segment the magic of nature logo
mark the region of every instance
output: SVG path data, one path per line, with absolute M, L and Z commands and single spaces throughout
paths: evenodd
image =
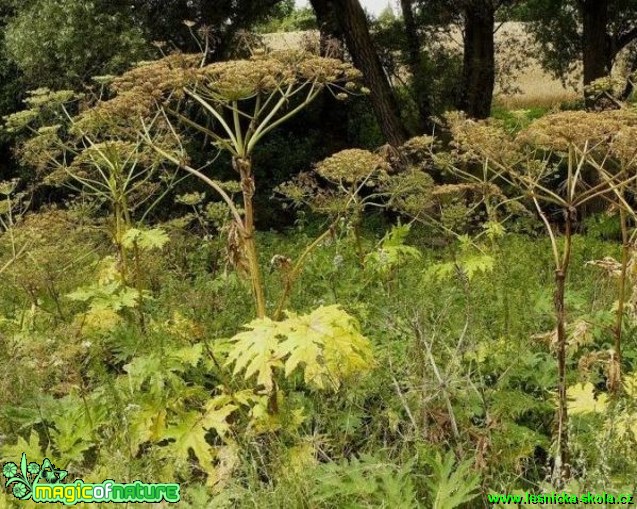
M 85 483 L 81 478 L 67 484 L 68 472 L 55 467 L 47 457 L 42 463 L 28 462 L 24 452 L 19 465 L 13 462 L 6 462 L 2 468 L 2 474 L 6 480 L 5 486 L 18 500 L 32 500 L 38 503 L 60 503 L 71 506 L 80 503 L 156 503 L 164 501 L 171 503 L 180 502 L 180 484 L 170 483 L 151 484 L 138 481 L 131 483 L 118 483 L 109 479 L 105 480 L 101 483 Z

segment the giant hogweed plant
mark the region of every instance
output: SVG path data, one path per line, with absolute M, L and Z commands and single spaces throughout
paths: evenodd
M 434 141 L 430 136 L 415 137 L 396 149 L 384 147 L 376 152 L 358 149 L 344 150 L 318 163 L 311 172 L 303 172 L 294 179 L 278 187 L 277 192 L 296 207 L 307 206 L 314 212 L 328 217 L 331 221 L 329 231 L 344 221 L 352 232 L 361 263 L 370 269 L 372 273 L 385 279 L 400 265 L 402 259 L 419 258 L 418 251 L 403 244 L 411 224 L 417 222 L 433 227 L 450 239 L 459 239 L 465 248 L 461 257 L 450 264 L 440 264 L 432 267 L 430 273 L 442 278 L 457 272 L 471 276 L 475 273 L 490 270 L 494 260 L 480 248 L 480 236 L 494 238 L 499 231 L 495 217 L 499 208 L 511 204 L 493 181 L 436 185 L 428 170 L 435 158 L 429 157 Z M 391 210 L 408 219 L 410 223 L 397 227 L 380 241 L 372 253 L 364 253 L 359 233 L 363 214 L 372 210 Z M 491 221 L 486 222 L 482 233 L 471 238 L 463 231 L 470 219 L 486 205 Z
M 98 102 L 72 119 L 72 128 L 82 149 L 76 152 L 58 140 L 59 129 L 51 128 L 37 134 L 28 150 L 43 146 L 50 151 L 34 151 L 46 165 L 63 160 L 63 171 L 95 193 L 101 178 L 114 209 L 125 215 L 130 207 L 119 199 L 121 194 L 112 192 L 113 173 L 123 176 L 124 182 L 137 166 L 148 167 L 138 156 L 150 149 L 162 163 L 167 161 L 204 181 L 219 194 L 231 212 L 242 264 L 251 278 L 258 319 L 247 326 L 252 330 L 237 335 L 226 365 L 249 383 L 243 392 L 236 390 L 237 380 L 228 380 L 214 395 L 203 398 L 201 391 L 185 391 L 196 399 L 205 400 L 202 406 L 188 409 L 183 400 L 162 411 L 168 378 L 180 388 L 179 375 L 199 361 L 202 349 L 198 345 L 171 353 L 163 349 L 155 354 L 135 359 L 127 366 L 127 373 L 136 380 L 125 385 L 139 390 L 151 384 L 160 399 L 140 415 L 143 430 L 128 439 L 130 451 L 154 443 L 162 453 L 184 465 L 193 452 L 212 484 L 215 480 L 215 452 L 206 436 L 212 431 L 225 445 L 231 445 L 230 429 L 238 413 L 246 425 L 238 435 L 247 439 L 250 430 L 275 431 L 281 427 L 283 391 L 279 389 L 281 381 L 302 374 L 304 383 L 316 390 L 337 390 L 345 380 L 360 375 L 373 366 L 370 344 L 360 333 L 355 319 L 338 307 L 319 308 L 309 315 L 288 314 L 286 319 L 275 322 L 266 318 L 266 304 L 255 242 L 253 199 L 255 187 L 252 165 L 252 151 L 261 138 L 312 102 L 325 88 L 342 97 L 357 88 L 358 71 L 338 60 L 286 53 L 274 56 L 258 55 L 250 59 L 201 66 L 200 56 L 174 55 L 137 68 L 112 82 L 113 99 Z M 117 320 L 118 312 L 135 306 L 143 294 L 130 289 L 123 278 L 107 265 L 98 285 L 73 292 L 71 298 L 89 303 L 84 319 L 108 327 Z M 195 168 L 189 163 L 182 135 L 191 128 L 203 133 L 213 149 L 229 151 L 239 178 L 243 199 L 241 207 L 233 201 L 222 185 L 208 176 L 205 168 Z M 127 227 L 117 239 L 124 251 L 129 243 L 140 248 L 147 237 L 151 248 L 158 247 L 149 234 Z M 135 147 L 130 158 L 115 149 L 115 161 L 108 150 L 122 144 Z M 197 107 L 205 119 L 200 125 L 188 115 Z M 94 430 L 100 427 L 93 417 L 86 425 Z M 283 306 L 279 304 L 277 318 L 282 318 Z M 70 164 L 63 158 L 71 154 Z M 87 164 L 93 173 L 87 175 Z
M 40 185 L 60 187 L 64 186 L 79 194 L 82 200 L 91 204 L 93 209 L 108 208 L 110 218 L 107 228 L 116 252 L 117 266 L 124 284 L 135 286 L 141 295 L 142 289 L 140 265 L 140 249 L 135 240 L 129 246 L 125 246 L 129 233 L 137 225 L 143 224 L 146 218 L 175 184 L 176 174 L 167 167 L 162 157 L 148 147 L 134 130 L 111 124 L 105 120 L 101 123 L 87 122 L 78 110 L 94 104 L 97 99 L 65 91 L 53 92 L 43 89 L 32 91 L 25 102 L 28 108 L 5 118 L 5 130 L 22 138 L 17 151 L 22 163 L 35 170 Z
M 315 212 L 325 215 L 333 220 L 338 219 L 346 219 L 350 223 L 356 237 L 364 212 L 376 209 L 395 210 L 407 215 L 416 216 L 429 212 L 433 206 L 432 193 L 436 187 L 430 174 L 422 167 L 408 162 L 405 156 L 408 147 L 417 143 L 428 143 L 432 138 L 423 137 L 410 140 L 403 146 L 394 148 L 390 152 L 384 147 L 375 152 L 359 149 L 350 149 L 339 152 L 318 163 L 312 171 L 302 173 L 290 181 L 280 186 L 277 191 L 295 206 L 307 206 Z
M 171 55 L 157 61 L 140 66 L 115 79 L 111 86 L 114 96 L 82 114 L 88 124 L 126 126 L 134 125 L 149 147 L 179 168 L 203 181 L 222 199 L 231 212 L 233 233 L 230 237 L 240 255 L 236 262 L 248 275 L 251 283 L 257 317 L 263 318 L 267 315 L 265 289 L 259 262 L 255 234 L 253 200 L 256 190 L 253 167 L 253 155 L 255 148 L 266 135 L 311 104 L 325 90 L 345 100 L 348 94 L 362 90 L 358 84 L 360 72 L 339 60 L 295 52 L 267 53 L 261 50 L 254 53 L 249 59 L 203 64 L 201 55 Z M 183 135 L 193 131 L 202 134 L 212 152 L 228 152 L 241 187 L 242 202 L 240 207 L 211 175 L 207 166 L 195 168 L 189 161 Z M 169 139 L 166 144 L 157 133 L 165 133 Z
M 316 213 L 327 216 L 330 221 L 330 230 L 335 228 L 341 222 L 345 222 L 352 231 L 360 261 L 364 264 L 366 257 L 360 237 L 360 229 L 364 213 L 373 210 L 394 210 L 408 216 L 421 216 L 426 214 L 435 206 L 432 196 L 436 187 L 432 177 L 421 167 L 405 163 L 402 152 L 408 144 L 420 142 L 420 139 L 412 139 L 403 147 L 393 148 L 389 155 L 384 148 L 376 152 L 359 149 L 350 149 L 339 152 L 316 164 L 312 171 L 302 173 L 277 188 L 277 192 L 287 201 L 296 207 L 306 206 Z M 387 244 L 392 243 L 388 237 Z
M 22 192 L 17 192 L 19 181 L 15 179 L 13 180 L 0 182 L 0 235 L 6 235 L 9 239 L 9 244 L 11 252 L 11 257 L 0 266 L 0 274 L 5 271 L 26 251 L 28 244 L 21 244 L 15 239 L 14 229 L 19 220 L 25 213 L 30 203 L 26 198 L 26 193 Z
M 313 172 L 304 172 L 291 181 L 280 186 L 277 191 L 296 206 L 308 204 L 313 211 L 329 216 L 334 228 L 340 219 L 345 219 L 352 227 L 360 260 L 364 257 L 360 236 L 360 226 L 365 209 L 375 206 L 379 206 L 378 202 L 380 197 L 379 186 L 388 181 L 390 166 L 380 155 L 361 149 L 349 149 L 334 154 L 316 165 Z M 322 179 L 328 185 L 323 185 L 318 179 Z
M 618 163 L 614 140 L 621 128 L 633 125 L 637 118 L 637 114 L 631 110 L 598 113 L 570 112 L 550 115 L 534 122 L 515 136 L 493 123 L 468 121 L 460 116 L 449 116 L 448 120 L 454 139 L 454 163 L 457 173 L 469 181 L 476 181 L 471 166 L 478 165 L 534 207 L 549 236 L 555 271 L 555 347 L 558 366 L 555 468 L 553 474 L 554 483 L 561 484 L 570 477 L 570 466 L 568 438 L 567 367 L 567 316 L 565 304 L 566 283 L 571 263 L 574 231 L 578 212 L 593 201 L 609 202 L 612 207 L 628 213 L 631 209 L 622 194 L 637 181 L 637 175 L 630 170 L 630 165 Z M 556 210 L 560 212 L 559 223 L 550 220 L 550 212 Z M 617 328 L 615 348 L 620 351 L 621 329 Z M 620 368 L 616 365 L 611 371 L 618 377 Z M 623 299 L 624 290 L 620 283 L 620 303 Z M 609 385 L 619 383 L 616 377 Z M 624 314 L 621 305 L 618 312 Z
M 567 180 L 573 181 L 568 190 L 572 209 L 581 207 L 591 200 L 596 200 L 607 204 L 609 211 L 619 215 L 622 243 L 621 267 L 618 282 L 618 291 L 614 331 L 614 347 L 608 369 L 608 387 L 612 393 L 617 394 L 621 386 L 622 349 L 622 326 L 625 317 L 627 288 L 630 282 L 628 268 L 631 252 L 629 221 L 635 219 L 635 211 L 629 200 L 637 180 L 637 160 L 633 142 L 637 127 L 637 112 L 631 109 L 624 109 L 594 113 L 578 112 L 552 116 L 536 121 L 526 135 L 525 143 L 530 143 L 546 151 L 559 151 L 572 167 L 576 164 L 577 171 L 567 174 Z
M 631 201 L 636 187 L 631 177 L 637 172 L 637 150 L 634 144 L 637 134 L 637 115 L 631 115 L 630 110 L 622 110 L 620 114 L 608 112 L 600 114 L 604 119 L 599 126 L 605 126 L 605 131 L 613 133 L 601 150 L 592 150 L 588 162 L 597 172 L 601 180 L 608 183 L 612 191 L 613 201 L 618 203 L 611 212 L 619 216 L 622 245 L 617 281 L 618 293 L 615 316 L 614 335 L 614 350 L 612 356 L 613 376 L 609 377 L 612 382 L 610 388 L 615 395 L 620 390 L 622 359 L 622 343 L 623 327 L 627 312 L 634 323 L 635 285 L 635 273 L 631 268 L 634 264 L 635 252 L 634 248 L 637 231 L 634 226 L 637 222 L 637 214 Z
M 347 232 L 352 232 L 360 264 L 374 267 L 384 278 L 397 266 L 401 255 L 417 257 L 416 250 L 407 248 L 402 241 L 406 235 L 409 225 L 397 230 L 381 242 L 376 251 L 379 257 L 369 256 L 365 253 L 360 236 L 360 228 L 364 212 L 373 209 L 388 209 L 391 201 L 417 199 L 425 208 L 433 185 L 433 179 L 425 172 L 418 170 L 401 172 L 397 175 L 392 175 L 392 165 L 381 154 L 359 149 L 349 149 L 337 153 L 318 163 L 311 172 L 303 172 L 294 179 L 279 186 L 276 191 L 289 203 L 296 207 L 306 206 L 316 213 L 327 216 L 329 224 L 323 235 L 316 239 L 315 245 L 344 225 Z M 289 293 L 309 251 L 305 251 L 293 267 L 283 272 L 285 293 Z M 277 313 L 282 312 L 283 299 L 277 307 Z

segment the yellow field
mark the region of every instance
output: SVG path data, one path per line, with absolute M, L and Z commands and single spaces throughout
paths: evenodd
M 510 109 L 522 109 L 530 107 L 551 107 L 581 98 L 581 86 L 573 87 L 564 86 L 561 81 L 554 78 L 542 69 L 538 60 L 534 57 L 537 53 L 523 23 L 505 23 L 496 31 L 496 66 L 498 70 L 495 103 Z M 318 38 L 318 32 L 289 32 L 263 35 L 266 46 L 276 50 L 297 49 Z M 451 32 L 442 44 L 462 51 L 462 39 L 459 29 Z M 572 82 L 579 83 L 579 76 L 573 75 Z M 510 90 L 503 94 L 502 83 Z

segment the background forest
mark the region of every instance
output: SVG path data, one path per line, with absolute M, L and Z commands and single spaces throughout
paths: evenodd
M 631 494 L 637 490 L 637 134 L 637 1 L 623 0 L 400 0 L 375 17 L 357 0 L 312 0 L 301 9 L 291 0 L 0 0 L 0 394 L 0 460 L 3 466 L 0 508 L 41 507 L 32 500 L 35 479 L 63 482 L 61 469 L 73 480 L 182 484 L 179 507 L 434 508 L 518 507 L 489 497 L 505 494 L 561 492 Z M 37 465 L 47 457 L 56 469 Z

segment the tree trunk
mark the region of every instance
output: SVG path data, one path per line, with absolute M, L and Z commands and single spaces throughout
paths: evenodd
M 403 144 L 409 138 L 400 118 L 399 107 L 372 41 L 365 13 L 358 0 L 312 0 L 312 4 L 319 3 L 327 4 L 327 8 L 332 8 L 344 37 L 354 64 L 363 74 L 365 81 L 371 92 L 370 97 L 373 108 L 382 132 L 388 143 L 395 146 Z
M 320 33 L 320 52 L 322 56 L 330 56 L 342 59 L 344 58 L 343 46 L 344 40 L 344 36 L 335 13 L 335 9 L 331 5 L 331 0 L 310 0 L 310 3 L 315 13 Z M 336 46 L 341 43 L 340 51 Z
M 421 43 L 413 10 L 413 0 L 401 0 L 401 7 L 405 29 L 407 44 L 407 59 L 413 79 L 413 87 L 414 95 L 419 114 L 419 124 L 422 131 L 429 132 L 432 126 L 430 119 L 432 114 L 432 110 L 430 101 L 425 83 L 426 78 L 423 74 L 421 58 Z
M 480 119 L 486 118 L 490 115 L 495 81 L 495 43 L 494 38 L 495 8 L 491 0 L 481 0 L 467 3 L 464 10 L 464 49 L 463 72 L 463 90 L 459 107 L 470 117 Z
M 349 108 L 335 98 L 333 94 L 323 93 L 320 99 L 320 119 L 321 129 L 325 137 L 324 149 L 326 155 L 348 148 L 349 120 Z M 335 10 L 329 6 L 327 2 L 320 0 L 311 0 L 311 4 L 315 12 L 320 32 L 320 52 L 321 56 L 344 59 L 344 37 L 335 14 Z
M 583 63 L 584 85 L 585 87 L 597 79 L 607 76 L 610 72 L 612 62 L 612 58 L 610 44 L 610 38 L 607 32 L 609 20 L 609 4 L 608 0 L 580 0 L 580 5 L 583 27 Z

